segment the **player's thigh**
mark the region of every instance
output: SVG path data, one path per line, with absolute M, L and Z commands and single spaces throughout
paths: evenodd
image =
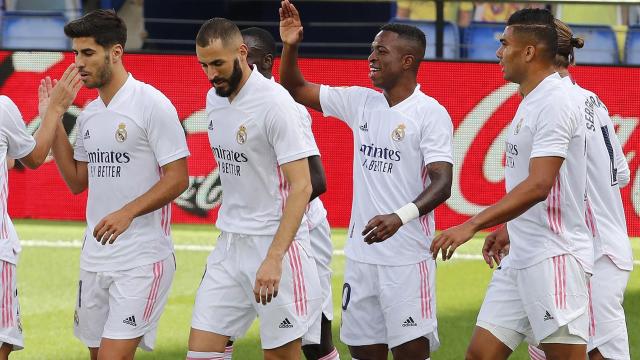
M 439 346 L 439 342 L 437 330 L 436 305 L 436 274 L 435 261 L 430 259 L 414 264 L 399 266 L 378 266 L 380 274 L 378 291 L 385 320 L 388 348 L 393 349 L 401 345 L 423 337 L 427 338 L 431 349 L 436 350 Z
M 550 258 L 528 268 L 518 270 L 518 287 L 534 337 L 533 343 L 537 343 L 555 333 L 562 327 L 566 325 L 570 334 L 581 337 L 586 342 L 589 338 L 589 312 L 588 277 L 575 257 L 566 254 Z
M 340 331 L 340 339 L 346 344 L 352 347 L 387 343 L 386 323 L 379 296 L 379 278 L 377 265 L 362 263 L 347 258 L 345 264 L 344 281 L 342 295 L 342 321 Z
M 139 345 L 146 350 L 152 350 L 155 343 L 155 336 L 159 320 L 166 304 L 176 268 L 173 254 L 157 262 L 118 272 L 113 273 L 113 282 L 109 288 L 109 313 L 102 338 L 117 340 L 132 340 L 137 338 L 144 337 Z
M 87 271 L 80 269 L 77 291 L 76 302 L 76 307 L 74 315 L 74 334 L 78 338 L 89 348 L 99 348 L 105 326 L 109 313 L 109 291 L 110 279 L 105 277 L 102 273 Z
M 588 351 L 598 347 L 603 355 L 610 358 L 623 359 L 629 357 L 629 350 L 624 309 L 622 305 L 626 286 L 630 275 L 629 271 L 620 270 L 607 256 L 602 256 L 595 262 L 594 273 L 590 280 L 591 301 L 590 336 Z
M 474 330 L 467 350 L 466 357 L 467 360 L 498 360 L 507 359 L 513 351 L 507 344 L 513 344 L 521 342 L 524 336 L 511 330 L 494 325 L 488 329 L 477 325 Z M 487 323 L 484 327 L 489 327 Z
M 264 360 L 297 360 L 301 359 L 301 339 L 296 339 L 287 343 L 276 348 L 264 350 Z
M 386 360 L 388 357 L 388 346 L 385 344 L 370 344 L 372 345 L 356 346 L 349 346 L 349 350 L 351 355 L 353 359 L 364 360 Z
M 393 356 L 394 360 L 403 360 L 424 359 L 428 359 L 430 356 L 430 350 L 429 348 L 430 344 L 429 340 L 425 337 L 419 337 L 397 346 L 391 349 Z
M 141 337 L 133 339 L 113 339 L 103 338 L 98 351 L 98 360 L 109 360 L 113 359 L 126 360 L 130 360 L 134 359 L 135 353 L 139 343 L 140 343 Z
M 217 343 L 229 337 L 236 338 L 241 337 L 251 325 L 257 314 L 253 307 L 254 299 L 247 294 L 245 287 L 237 280 L 235 275 L 224 266 L 221 258 L 212 253 L 206 265 L 206 269 L 196 295 L 192 316 L 191 331 L 189 342 L 189 349 L 196 351 L 218 351 L 223 352 L 226 342 L 214 349 L 203 348 L 200 344 Z
M 480 340 L 485 339 L 488 333 L 512 351 L 527 337 L 532 336 L 531 329 L 516 280 L 518 269 L 498 267 L 494 272 L 478 315 L 475 332 L 468 350 L 477 357 L 481 355 L 477 350 L 483 343 L 474 339 Z M 499 350 L 502 348 L 492 343 L 487 343 L 491 349 Z
M 304 243 L 297 240 L 292 242 L 282 261 L 282 273 L 279 288 L 278 296 L 272 299 L 270 303 L 263 305 L 254 301 L 253 305 L 260 318 L 260 332 L 263 349 L 271 349 L 278 348 L 297 339 L 304 338 L 305 343 L 320 343 L 322 306 L 323 301 L 315 263 Z M 256 269 L 247 269 L 245 273 L 247 277 L 255 279 Z M 247 295 L 253 296 L 253 287 L 246 287 Z M 264 240 L 256 239 L 262 243 Z
M 555 343 L 541 343 L 539 347 L 543 349 L 547 360 L 584 360 L 586 352 L 586 344 L 577 344 Z

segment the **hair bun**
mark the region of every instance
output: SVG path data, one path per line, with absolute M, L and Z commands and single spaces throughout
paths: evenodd
M 584 44 L 584 40 L 582 38 L 578 38 L 572 37 L 570 41 L 571 46 L 577 48 L 583 48 Z

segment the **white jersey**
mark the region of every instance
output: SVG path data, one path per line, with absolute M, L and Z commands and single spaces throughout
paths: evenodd
M 211 149 L 217 163 L 223 191 L 223 197 L 216 225 L 220 230 L 231 233 L 251 235 L 275 235 L 280 223 L 289 189 L 281 165 L 319 154 L 316 146 L 305 141 L 304 114 L 286 90 L 275 82 L 267 79 L 254 69 L 249 78 L 231 103 L 228 98 L 222 98 L 216 95 L 213 87 L 207 95 L 207 116 L 209 121 L 208 132 Z
M 433 212 L 405 224 L 391 237 L 383 242 L 369 245 L 364 242 L 362 232 L 369 220 L 377 215 L 390 213 L 416 198 L 430 183 L 426 168 L 428 164 L 435 162 L 453 162 L 452 145 L 453 126 L 447 111 L 437 101 L 421 92 L 418 85 L 411 96 L 391 108 L 382 93 L 363 87 L 342 88 L 322 86 L 320 92 L 320 103 L 325 116 L 333 116 L 342 120 L 353 130 L 354 139 L 353 182 L 354 186 L 350 225 L 345 253 L 349 258 L 360 262 L 382 265 L 406 265 L 418 263 L 430 257 L 429 249 L 435 230 L 435 222 Z
M 16 159 L 20 159 L 30 154 L 36 146 L 36 143 L 32 136 L 27 132 L 25 124 L 18 109 L 11 99 L 5 96 L 0 96 L 0 259 L 13 264 L 17 264 L 18 256 L 21 249 L 17 234 L 9 217 L 7 209 L 8 189 L 8 179 L 7 156 Z
M 581 96 L 584 111 L 583 115 L 587 136 L 587 192 L 586 217 L 587 225 L 594 238 L 595 259 L 603 255 L 610 257 L 614 264 L 622 270 L 633 270 L 633 256 L 630 242 L 628 237 L 624 210 L 619 188 L 625 186 L 630 180 L 630 171 L 620 143 L 616 135 L 614 126 L 609 116 L 607 108 L 595 94 L 576 85 L 568 75 L 562 80 Z
M 322 202 L 318 196 L 309 203 L 306 209 L 305 215 L 307 219 L 307 225 L 310 231 L 311 230 L 317 227 L 327 217 L 327 212 Z M 300 114 L 302 114 L 302 120 L 304 128 L 303 139 L 307 145 L 314 148 L 318 152 L 314 155 L 320 155 L 314 136 L 312 129 L 312 119 L 306 107 L 298 103 L 296 103 Z M 275 80 L 272 76 L 271 80 L 275 82 Z
M 87 227 L 81 257 L 81 269 L 92 272 L 125 270 L 157 262 L 166 258 L 174 251 L 170 235 L 170 203 L 160 209 L 135 218 L 127 230 L 119 236 L 113 244 L 103 245 L 96 241 L 93 235 L 94 228 L 102 219 L 145 193 L 158 182 L 161 176 L 161 166 L 189 156 L 185 134 L 173 105 L 161 92 L 149 85 L 134 79 L 131 75 L 106 107 L 100 97 L 90 102 L 78 118 L 78 133 L 75 144 L 74 159 L 88 163 L 88 196 L 86 214 Z
M 509 255 L 501 265 L 518 269 L 526 268 L 552 257 L 564 254 L 571 254 L 578 260 L 586 272 L 591 273 L 593 261 L 593 242 L 585 223 L 586 157 L 586 148 L 585 129 L 579 106 L 564 85 L 558 74 L 554 73 L 546 78 L 522 100 L 509 128 L 506 143 L 505 176 L 506 191 L 509 192 L 529 176 L 529 164 L 532 159 L 540 157 L 562 157 L 564 160 L 553 186 L 546 200 L 538 203 L 517 218 L 507 223 L 511 244 Z

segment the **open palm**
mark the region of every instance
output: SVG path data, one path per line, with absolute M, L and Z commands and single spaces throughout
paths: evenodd
M 279 9 L 280 17 L 280 36 L 283 43 L 293 45 L 300 43 L 302 41 L 303 33 L 303 29 L 299 14 L 294 5 L 287 0 L 281 1 L 281 8 Z

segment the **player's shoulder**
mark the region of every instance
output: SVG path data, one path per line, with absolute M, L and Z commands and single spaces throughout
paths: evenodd
M 411 99 L 410 105 L 414 110 L 417 114 L 423 114 L 427 117 L 432 117 L 444 118 L 450 121 L 450 117 L 448 112 L 445 107 L 441 104 L 434 98 L 428 95 L 422 91 L 418 89 L 414 94 Z
M 4 115 L 0 117 L 0 121 L 11 121 L 12 118 L 21 117 L 20 111 L 17 106 L 12 99 L 5 95 L 0 95 L 0 108 L 3 114 Z M 5 115 L 8 114 L 9 116 Z
M 173 106 L 171 102 L 167 96 L 161 91 L 152 85 L 136 79 L 132 79 L 134 83 L 134 93 L 139 96 L 132 100 L 154 105 L 162 104 L 163 105 L 169 105 Z

